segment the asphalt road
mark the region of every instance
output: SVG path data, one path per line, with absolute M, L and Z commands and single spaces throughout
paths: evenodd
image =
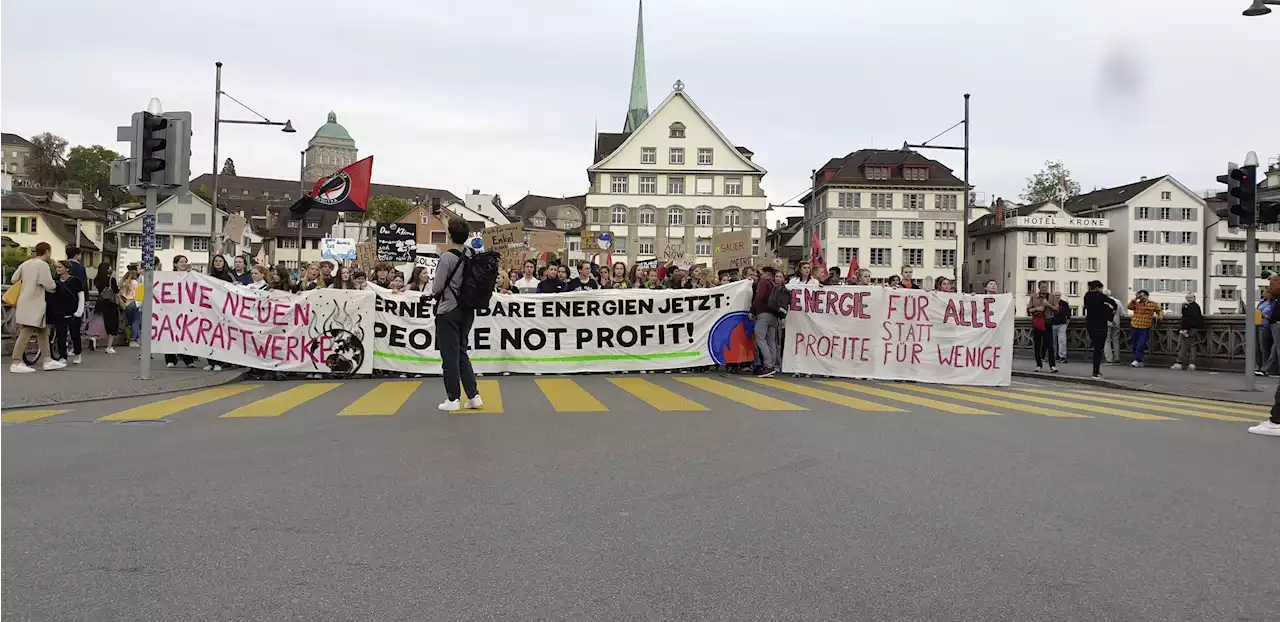
M 1262 417 L 1244 408 L 1045 383 L 983 393 L 944 389 L 941 395 L 898 383 L 856 383 L 858 390 L 801 380 L 805 395 L 730 377 L 684 383 L 693 376 L 590 377 L 539 386 L 533 378 L 499 378 L 500 413 L 453 417 L 433 410 L 443 394 L 436 379 L 414 387 L 356 380 L 336 386 L 278 383 L 200 398 L 159 395 L 83 404 L 57 414 L 6 411 L 3 433 L 3 611 L 5 620 L 1037 620 L 1280 620 L 1280 441 L 1247 434 L 1242 420 Z M 170 423 L 91 423 L 120 412 L 123 420 L 159 415 Z M 391 401 L 395 416 L 337 416 L 341 411 L 376 411 Z

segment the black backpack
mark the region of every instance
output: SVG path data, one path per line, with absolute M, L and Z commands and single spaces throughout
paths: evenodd
M 460 251 L 455 249 L 450 251 L 459 257 L 459 263 L 451 272 L 445 287 L 451 287 L 454 274 L 459 268 L 463 269 L 462 283 L 455 295 L 459 307 L 467 310 L 488 309 L 494 293 L 501 265 L 501 255 L 494 250 L 467 257 Z
M 784 315 L 789 308 L 791 301 L 791 295 L 785 284 L 780 286 L 775 284 L 766 301 L 766 305 L 770 311 L 776 315 Z

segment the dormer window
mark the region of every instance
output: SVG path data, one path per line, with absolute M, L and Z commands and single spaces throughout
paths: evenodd
M 867 166 L 865 169 L 865 177 L 870 180 L 885 180 L 889 179 L 889 167 L 885 166 Z
M 669 127 L 670 133 L 670 138 L 678 138 L 682 139 L 685 138 L 685 125 L 680 122 L 675 122 Z
M 929 168 L 920 166 L 911 166 L 909 167 L 904 167 L 903 176 L 905 180 L 912 181 L 924 181 L 929 179 Z

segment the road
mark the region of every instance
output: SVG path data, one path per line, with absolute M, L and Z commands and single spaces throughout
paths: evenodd
M 998 389 L 950 388 L 919 384 L 635 374 L 622 376 L 484 378 L 485 412 L 464 417 L 437 412 L 442 390 L 437 379 L 237 384 L 195 392 L 75 404 L 50 410 L 3 412 L 3 608 L 5 620 L 518 620 L 1280 620 L 1280 443 L 1244 432 L 1263 408 L 1035 381 Z

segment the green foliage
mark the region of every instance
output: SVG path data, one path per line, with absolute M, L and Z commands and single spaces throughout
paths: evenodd
M 56 187 L 66 180 L 66 159 L 65 155 L 68 143 L 63 137 L 46 132 L 32 137 L 31 142 L 33 146 L 27 163 L 30 175 L 34 181 L 43 186 Z
M 1027 184 L 1019 198 L 1028 203 L 1038 203 L 1051 200 L 1061 203 L 1068 199 L 1079 195 L 1081 191 L 1080 184 L 1072 179 L 1070 171 L 1066 168 L 1063 161 L 1046 161 L 1043 169 L 1031 177 L 1027 178 Z
M 236 176 L 236 171 L 234 162 L 231 158 L 227 158 L 224 162 L 220 175 L 231 176 Z
M 379 222 L 396 222 L 415 207 L 407 200 L 391 196 L 378 196 L 370 200 L 364 219 Z
M 212 193 L 208 187 L 202 185 L 192 191 L 196 195 L 207 202 L 211 202 Z
M 0 253 L 0 264 L 2 264 L 4 282 L 7 283 L 10 276 L 20 264 L 30 258 L 28 250 L 23 248 L 4 248 Z
M 71 149 L 66 160 L 66 176 L 70 186 L 81 190 L 87 194 L 97 193 L 106 198 L 111 189 L 110 182 L 110 163 L 119 158 L 120 154 L 99 145 L 92 146 L 76 146 Z

